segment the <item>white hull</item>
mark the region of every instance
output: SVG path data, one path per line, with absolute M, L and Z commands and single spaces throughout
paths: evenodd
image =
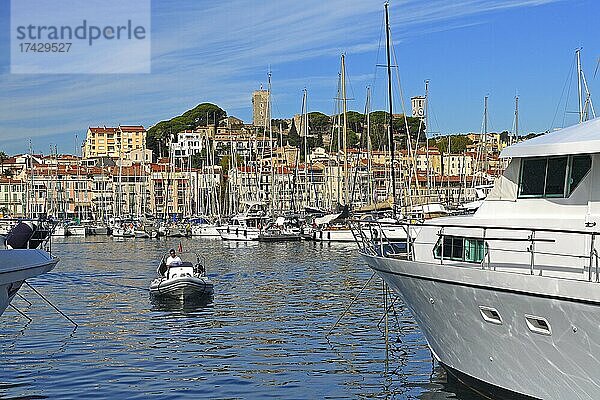
M 24 280 L 47 272 L 53 269 L 58 262 L 58 258 L 54 258 L 44 251 L 37 249 L 25 250 L 0 250 L 0 316 L 4 312 L 22 284 Z
M 68 229 L 67 230 L 70 235 L 77 236 L 85 236 L 86 234 L 86 228 L 83 226 L 70 226 L 66 228 Z
M 150 291 L 153 296 L 165 296 L 171 298 L 185 300 L 191 300 L 200 298 L 212 294 L 214 289 L 213 284 L 207 277 L 192 277 L 188 276 L 186 277 L 178 277 L 169 279 L 163 278 L 158 278 L 153 281 L 150 286 Z
M 246 241 L 251 241 L 258 240 L 261 231 L 257 228 L 248 227 L 230 226 L 226 226 L 224 227 L 217 227 L 218 232 L 223 240 Z
M 406 231 L 402 226 L 386 225 L 379 226 L 377 225 L 373 225 L 368 229 L 363 229 L 363 234 L 369 238 L 378 237 L 382 237 L 382 232 L 386 239 L 392 241 L 405 241 L 407 237 Z M 355 238 L 352 229 L 324 229 L 322 230 L 317 230 L 313 231 L 313 240 L 325 242 L 355 242 Z
M 54 237 L 64 237 L 69 235 L 68 230 L 63 226 L 56 226 L 51 235 Z
M 192 226 L 191 231 L 192 236 L 197 237 L 220 237 L 220 234 L 218 230 L 216 225 L 196 225 Z
M 323 230 L 315 230 L 313 233 L 313 240 L 317 241 L 326 242 L 355 242 L 353 233 L 351 229 L 325 229 Z
M 405 301 L 424 334 L 434 355 L 443 365 L 477 380 L 523 395 L 546 399 L 600 399 L 600 377 L 596 372 L 600 367 L 598 352 L 600 345 L 600 332 L 597 325 L 600 320 L 600 293 L 598 283 L 493 271 L 476 266 L 468 267 L 449 266 L 364 255 L 365 259 Z M 548 330 L 536 323 L 541 317 L 548 322 Z M 498 317 L 489 313 L 490 308 L 496 311 Z
M 134 237 L 134 234 L 131 230 L 127 229 L 128 230 L 121 228 L 113 228 L 112 235 L 114 237 L 126 238 L 129 237 Z

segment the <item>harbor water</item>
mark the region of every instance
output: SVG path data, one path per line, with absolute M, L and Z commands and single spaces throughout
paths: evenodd
M 201 239 L 122 240 L 98 237 L 54 239 L 52 251 L 62 259 L 54 271 L 28 281 L 40 292 L 78 324 L 76 328 L 24 285 L 12 303 L 32 321 L 9 308 L 1 318 L 0 341 L 0 398 L 256 398 L 298 399 L 319 398 L 475 399 L 474 395 L 458 384 L 448 382 L 445 372 L 433 361 L 425 340 L 409 312 L 398 298 L 389 314 L 389 350 L 386 354 L 381 280 L 376 276 L 365 286 L 372 272 L 358 256 L 355 246 L 313 243 L 240 243 Z M 206 257 L 209 276 L 215 284 L 214 297 L 204 302 L 186 306 L 155 301 L 149 297 L 148 285 L 155 276 L 158 261 L 169 247 L 178 247 L 180 243 L 185 251 L 194 251 Z M 332 331 L 338 319 L 356 296 L 357 300 Z

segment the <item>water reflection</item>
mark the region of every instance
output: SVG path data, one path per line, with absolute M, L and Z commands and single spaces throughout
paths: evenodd
M 193 298 L 189 298 L 185 300 L 172 298 L 167 296 L 159 296 L 150 294 L 149 297 L 151 305 L 151 311 L 170 312 L 175 311 L 187 313 L 192 313 L 195 311 L 201 311 L 205 309 L 212 309 L 214 306 L 214 294 L 209 294 Z
M 387 364 L 382 321 L 382 288 L 380 280 L 373 278 L 331 334 L 327 334 L 352 299 L 358 295 L 371 273 L 357 256 L 354 246 L 306 242 L 281 244 L 225 242 L 217 240 L 185 239 L 115 240 L 97 237 L 91 243 L 78 237 L 55 240 L 54 251 L 62 260 L 54 271 L 31 282 L 80 325 L 77 331 L 40 301 L 23 292 L 32 305 L 20 304 L 33 321 L 27 324 L 17 313 L 7 310 L 0 320 L 1 367 L 0 397 L 35 397 L 68 398 L 72 397 L 149 398 L 180 397 L 229 398 L 235 397 L 320 398 L 328 397 L 425 398 L 474 398 L 445 383 L 445 373 L 434 364 L 424 339 L 406 307 L 394 300 L 389 319 L 389 350 Z M 148 287 L 154 277 L 157 263 L 167 248 L 177 248 L 180 242 L 185 250 L 194 251 L 207 257 L 208 273 L 215 286 L 215 295 L 196 304 L 158 300 L 150 297 Z

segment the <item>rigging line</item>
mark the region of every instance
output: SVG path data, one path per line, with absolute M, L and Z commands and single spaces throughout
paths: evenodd
M 32 304 L 32 303 L 28 301 L 25 297 L 18 293 L 16 293 L 17 296 L 23 300 L 29 305 L 27 306 L 31 306 Z
M 401 83 L 401 78 L 398 60 L 395 48 L 393 45 L 392 33 L 390 28 L 391 49 L 396 71 L 396 77 L 398 88 L 398 95 L 400 99 L 401 106 L 405 128 L 407 136 L 407 140 L 408 156 L 413 160 L 410 170 L 409 168 L 408 191 L 411 206 L 412 206 L 411 181 L 412 175 L 414 172 L 416 188 L 419 188 L 415 162 L 416 158 L 414 157 L 410 132 L 406 111 L 406 105 L 404 99 L 404 95 Z M 418 141 L 415 145 L 415 149 L 418 147 Z
M 25 314 L 25 313 L 20 310 L 15 306 L 13 304 L 9 304 L 9 306 L 22 316 L 28 320 L 30 322 L 32 322 L 32 318 L 31 318 Z
M 339 323 L 359 297 L 367 286 L 371 281 L 376 274 L 376 272 L 373 272 L 369 279 L 367 281 L 360 290 L 351 301 L 340 316 L 336 322 L 330 329 L 325 336 L 329 336 L 334 329 L 336 328 Z
M 69 321 L 77 328 L 78 324 L 65 314 L 53 304 L 37 290 L 26 281 L 24 281 L 25 286 L 26 285 L 32 290 L 48 304 L 52 307 L 64 317 Z
M 574 69 L 575 60 L 573 59 L 567 78 L 564 83 L 559 101 L 557 103 L 555 111 L 550 127 L 548 127 L 548 131 L 550 131 L 554 125 L 555 121 L 557 117 L 561 102 L 568 84 L 569 84 L 572 73 L 573 67 Z
M 372 81 L 371 85 L 374 89 L 377 76 L 377 69 L 378 71 L 377 63 L 379 59 L 380 53 L 382 46 L 382 42 L 384 30 L 386 26 L 385 21 L 385 11 L 382 15 L 382 20 L 379 38 L 378 45 L 378 47 L 375 60 L 376 60 L 376 64 L 374 67 L 373 81 Z

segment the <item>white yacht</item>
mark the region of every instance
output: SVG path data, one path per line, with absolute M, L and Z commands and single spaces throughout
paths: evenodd
M 266 224 L 268 222 L 264 208 L 264 203 L 260 202 L 246 202 L 246 207 L 245 211 L 232 217 L 229 223 L 225 225 L 217 227 L 218 232 L 223 240 L 249 241 L 258 240 L 261 230 Z
M 0 250 L 0 314 L 1 316 L 18 291 L 25 280 L 47 272 L 53 269 L 60 260 L 42 249 L 28 248 L 33 242 L 37 247 L 40 238 L 36 234 L 37 225 L 23 222 L 19 224 L 11 230 L 6 238 L 2 237 L 2 244 Z
M 600 277 L 598 252 L 600 235 L 600 119 L 595 119 L 519 143 L 505 149 L 500 156 L 512 158 L 503 176 L 497 179 L 493 188 L 474 214 L 434 219 L 411 226 L 408 251 L 397 252 L 391 247 L 363 235 L 359 250 L 367 262 L 402 298 L 412 312 L 424 335 L 434 356 L 445 369 L 460 380 L 481 390 L 507 398 L 572 399 L 600 399 Z

